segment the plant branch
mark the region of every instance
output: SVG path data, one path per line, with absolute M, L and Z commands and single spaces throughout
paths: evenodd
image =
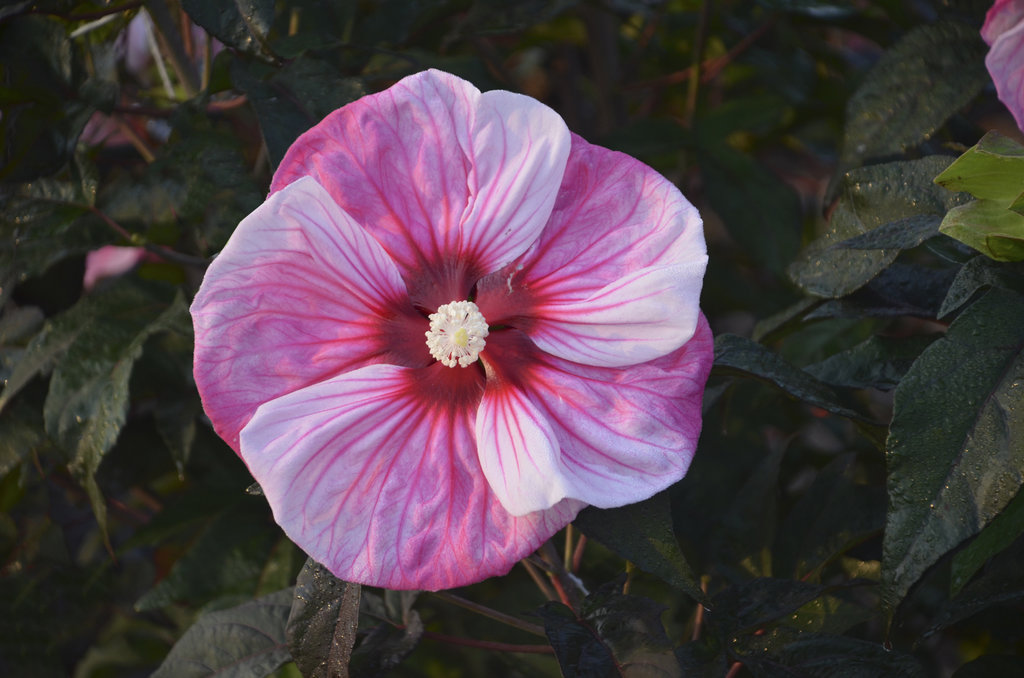
M 501 652 L 529 653 L 536 654 L 554 654 L 554 649 L 548 645 L 520 645 L 450 636 L 430 631 L 424 631 L 422 637 L 447 643 Z
M 486 617 L 541 637 L 546 637 L 544 630 L 541 626 L 527 622 L 516 617 L 498 611 L 448 592 L 439 591 L 432 594 L 436 597 Z

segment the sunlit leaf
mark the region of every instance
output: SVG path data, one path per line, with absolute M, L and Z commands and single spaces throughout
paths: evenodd
M 153 678 L 245 678 L 268 675 L 290 659 L 285 636 L 285 628 L 293 597 L 293 590 L 287 589 L 232 608 L 201 615 L 175 645 L 157 671 L 153 674 Z
M 941 232 L 962 242 L 997 261 L 1011 262 L 1024 260 L 1024 215 L 1010 209 L 994 200 L 979 199 L 952 209 L 946 214 L 940 227 Z
M 891 612 L 928 567 L 953 548 L 988 524 L 1016 495 L 1024 475 L 1024 411 L 1020 407 L 1021 378 L 1024 374 L 1024 297 L 995 288 L 965 311 L 950 327 L 948 333 L 923 352 L 895 391 L 894 413 L 887 448 L 889 509 L 883 551 L 883 590 L 885 606 Z
M 1024 186 L 1024 147 L 1017 142 L 994 131 L 990 131 L 975 145 L 958 158 L 945 170 L 935 178 L 935 182 L 953 191 L 967 191 L 975 197 L 994 201 L 1008 208 L 1021 194 Z

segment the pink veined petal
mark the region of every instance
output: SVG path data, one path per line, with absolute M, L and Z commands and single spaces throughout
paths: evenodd
M 981 30 L 982 37 L 988 45 L 992 45 L 999 36 L 1010 30 L 1024 19 L 1024 3 L 1019 0 L 996 0 L 987 12 L 985 20 Z
M 384 92 L 368 96 L 334 112 L 292 144 L 276 173 L 270 190 L 276 191 L 303 176 L 313 176 L 325 186 L 340 206 L 375 236 L 397 263 L 415 302 L 426 309 L 466 297 L 476 279 L 519 256 L 536 240 L 551 211 L 568 155 L 570 134 L 558 114 L 531 98 L 505 92 L 480 93 L 473 85 L 450 74 L 429 70 L 406 78 Z
M 410 305 L 398 271 L 378 243 L 336 205 L 316 180 L 305 178 L 276 193 L 241 223 L 221 253 L 211 264 L 191 308 L 195 332 L 194 374 L 205 408 L 219 435 L 238 451 L 238 434 L 259 405 L 276 397 L 347 370 L 380 361 L 428 364 L 430 359 L 422 334 L 427 324 Z
M 1019 128 L 1024 130 L 1024 16 L 1018 16 L 1018 21 L 1005 32 L 999 34 L 992 43 L 985 60 L 986 66 L 994 81 L 999 99 L 1004 103 L 1015 119 Z
M 492 490 L 506 510 L 513 515 L 519 516 L 550 508 L 568 495 L 559 466 L 559 447 L 554 431 L 543 414 L 516 388 L 489 382 L 476 416 L 476 438 L 482 470 Z
M 514 518 L 504 509 L 486 483 L 477 458 L 472 421 L 475 404 L 469 392 L 479 392 L 478 373 L 454 371 L 439 365 L 420 370 L 380 364 L 346 373 L 264 404 L 242 432 L 242 455 L 270 503 L 277 522 L 301 548 L 343 580 L 393 589 L 437 589 L 461 586 L 504 573 L 572 519 L 583 504 L 565 500 L 548 510 Z M 437 398 L 431 382 L 436 377 L 452 388 L 451 379 L 462 379 L 453 404 Z
M 648 361 L 677 349 L 690 338 L 697 323 L 699 297 L 707 259 L 700 215 L 672 184 L 645 165 L 628 156 L 592 145 L 575 136 L 560 192 L 547 226 L 535 246 L 512 264 L 479 282 L 477 305 L 491 324 L 509 324 L 525 332 L 544 350 L 565 359 L 597 366 L 619 366 Z
M 543 417 L 551 426 L 559 447 L 557 470 L 561 478 L 547 481 L 565 487 L 567 496 L 605 509 L 644 500 L 681 479 L 690 465 L 700 433 L 703 390 L 713 360 L 713 339 L 706 320 L 701 315 L 693 337 L 683 347 L 654 361 L 625 368 L 591 367 L 561 360 L 531 348 L 512 331 L 495 334 L 488 339 L 493 363 L 497 354 L 521 358 L 496 368 L 500 378 L 508 380 L 533 404 L 535 417 Z

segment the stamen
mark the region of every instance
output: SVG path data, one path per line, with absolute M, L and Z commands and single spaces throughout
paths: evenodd
M 466 367 L 476 361 L 486 344 L 484 340 L 488 335 L 488 325 L 475 303 L 468 301 L 455 301 L 438 307 L 437 312 L 429 315 L 430 329 L 425 334 L 431 355 L 447 367 Z

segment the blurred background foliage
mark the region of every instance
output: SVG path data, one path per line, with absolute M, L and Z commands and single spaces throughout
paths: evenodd
M 972 199 L 932 181 L 990 129 L 1021 139 L 990 83 L 978 30 L 990 3 L 980 0 L 281 0 L 1 1 L 0 15 L 0 606 L 0 675 L 44 677 L 331 675 L 483 676 L 1024 676 L 1024 540 L 1024 423 L 1019 406 L 1024 338 L 1024 267 L 985 256 L 938 232 L 947 211 Z M 273 170 L 292 140 L 333 109 L 428 66 L 451 71 L 482 88 L 521 91 L 550 104 L 585 139 L 640 157 L 678 185 L 704 216 L 711 258 L 702 303 L 716 333 L 716 366 L 706 394 L 704 434 L 694 464 L 683 482 L 643 504 L 610 511 L 585 510 L 572 528 L 512 574 L 452 593 L 415 595 L 355 588 L 332 578 L 284 538 L 243 466 L 205 421 L 192 379 L 189 303 L 209 260 L 266 193 Z M 128 248 L 120 268 L 88 257 L 109 244 Z

